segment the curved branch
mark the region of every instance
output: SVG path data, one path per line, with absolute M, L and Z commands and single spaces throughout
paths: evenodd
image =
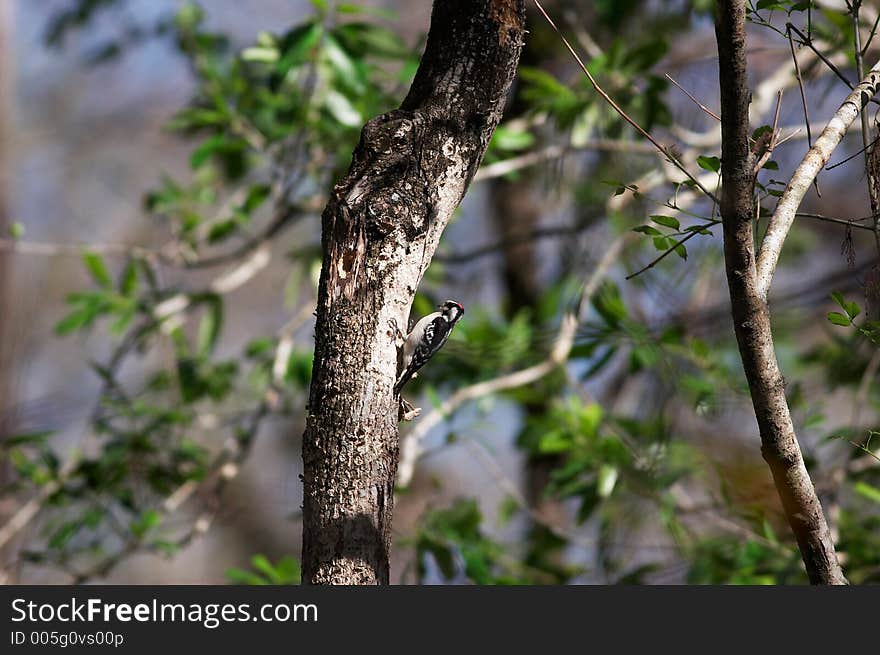
M 880 84 L 880 59 L 847 97 L 822 132 L 795 171 L 784 191 L 771 218 L 757 257 L 757 290 L 762 299 L 766 300 L 772 280 L 785 239 L 796 217 L 797 210 L 814 179 L 829 160 L 832 153 L 842 140 L 847 130 L 861 110 L 876 93 Z

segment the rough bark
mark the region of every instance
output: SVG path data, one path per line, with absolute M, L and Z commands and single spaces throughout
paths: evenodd
M 401 107 L 366 123 L 347 175 L 335 187 L 323 215 L 322 236 L 323 258 L 315 334 L 315 356 L 303 448 L 304 480 L 303 582 L 309 584 L 388 584 L 394 482 L 398 458 L 397 402 L 392 396 L 397 360 L 392 322 L 405 329 L 412 299 L 448 220 L 464 195 L 502 113 L 504 102 L 516 69 L 524 32 L 523 0 L 435 0 L 427 45 L 412 87 Z
M 745 3 L 739 0 L 721 0 L 717 3 L 716 36 L 718 42 L 722 129 L 722 187 L 720 212 L 723 220 L 724 252 L 735 333 L 760 432 L 763 456 L 768 464 L 787 519 L 799 546 L 809 579 L 812 584 L 846 584 L 820 502 L 805 466 L 785 395 L 785 385 L 775 354 L 768 306 L 759 288 L 756 266 L 752 222 L 754 214 L 753 183 L 753 158 L 749 145 L 748 109 L 750 94 L 747 86 L 745 36 Z

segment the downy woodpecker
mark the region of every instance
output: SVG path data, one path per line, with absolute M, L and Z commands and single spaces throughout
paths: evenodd
M 406 337 L 403 347 L 403 357 L 401 365 L 401 372 L 394 388 L 394 396 L 399 396 L 402 388 L 445 344 L 454 326 L 462 316 L 464 312 L 463 305 L 450 299 L 438 306 L 438 310 L 420 319 Z

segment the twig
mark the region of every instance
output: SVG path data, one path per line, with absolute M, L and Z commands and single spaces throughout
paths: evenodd
M 517 487 L 506 475 L 498 463 L 482 444 L 472 439 L 468 439 L 465 443 L 483 462 L 484 466 L 496 483 L 517 505 L 535 523 L 545 528 L 552 534 L 564 540 L 586 549 L 593 549 L 597 543 L 591 539 L 585 539 L 546 519 L 542 514 L 530 504 Z
M 0 238 L 0 252 L 7 252 L 20 255 L 53 257 L 62 256 L 80 256 L 89 251 L 110 256 L 149 258 L 156 260 L 165 265 L 190 269 L 211 268 L 232 262 L 252 253 L 276 236 L 297 217 L 306 212 L 302 208 L 289 208 L 279 212 L 273 220 L 258 234 L 230 252 L 181 262 L 179 258 L 168 253 L 166 248 L 155 249 L 133 244 L 117 243 L 71 243 L 41 242 L 7 238 Z
M 868 149 L 880 140 L 880 137 L 876 137 L 873 141 L 859 149 L 858 151 L 840 161 L 836 162 L 837 163 L 827 165 L 824 170 L 829 171 L 847 163 L 853 159 L 867 152 Z M 862 115 L 864 115 L 863 111 Z
M 846 442 L 855 447 L 859 450 L 863 452 L 868 456 L 879 462 L 880 462 L 880 455 L 879 455 L 864 444 L 861 444 L 850 439 L 845 437 L 839 436 L 833 436 L 832 438 L 841 440 Z
M 778 142 L 778 123 L 783 92 L 780 88 L 777 96 L 777 100 L 773 123 L 771 128 L 770 139 L 766 150 L 761 156 L 755 164 L 754 173 L 756 176 L 770 158 Z
M 533 0 L 539 10 L 563 42 L 593 87 L 616 112 L 643 137 L 647 140 L 678 169 L 699 188 L 701 192 L 714 202 L 718 202 L 717 198 L 695 178 L 669 149 L 661 144 L 624 111 L 597 82 L 572 46 L 553 21 L 538 0 Z
M 721 122 L 720 116 L 703 104 L 695 97 L 683 87 L 673 78 L 666 72 L 665 77 L 687 96 L 702 110 L 717 121 Z
M 852 228 L 860 229 L 873 232 L 875 228 L 856 222 L 859 220 L 866 220 L 864 219 L 851 219 L 849 220 L 825 216 L 820 214 L 803 212 L 798 212 L 794 215 L 799 218 L 807 218 L 846 226 Z
M 794 31 L 801 39 L 800 43 L 810 48 L 823 63 L 845 84 L 851 89 L 855 88 L 852 82 L 847 78 L 843 74 L 833 62 L 827 57 L 813 44 L 811 39 L 804 35 L 797 27 L 790 23 L 786 23 L 786 30 Z M 872 101 L 876 102 L 873 98 Z
M 880 370 L 880 350 L 875 350 L 863 374 L 854 399 L 851 420 L 850 422 L 853 427 L 857 427 L 860 420 L 861 409 L 867 401 L 869 392 L 872 384 L 877 376 L 878 370 Z
M 147 249 L 137 245 L 120 243 L 61 243 L 39 242 L 7 238 L 0 238 L 0 252 L 8 252 L 14 254 L 34 256 L 80 256 L 89 251 L 105 255 L 128 256 L 148 255 L 163 256 L 159 251 Z
M 802 103 L 802 108 L 804 116 L 804 122 L 806 130 L 808 143 L 808 148 L 812 148 L 813 142 L 809 116 L 808 107 L 801 71 L 795 51 L 793 40 L 791 36 L 791 29 L 796 29 L 788 23 L 786 32 L 794 66 Z M 817 176 L 813 181 L 817 195 L 821 198 L 821 193 L 818 184 Z
M 645 266 L 633 273 L 626 276 L 626 280 L 632 279 L 654 267 L 673 252 L 680 245 L 682 245 L 701 232 L 695 229 L 671 246 Z M 698 226 L 705 229 L 721 223 L 722 221 L 715 219 Z
M 878 25 L 880 22 L 880 13 L 879 11 L 873 23 L 868 39 L 866 41 L 864 46 L 861 51 L 861 55 L 864 56 L 867 52 L 875 35 Z
M 594 139 L 576 147 L 570 146 L 551 145 L 536 151 L 530 152 L 486 165 L 480 168 L 474 177 L 474 181 L 483 181 L 492 179 L 561 157 L 571 152 L 588 151 L 623 152 L 640 154 L 654 152 L 654 147 L 648 144 L 628 141 L 608 139 Z

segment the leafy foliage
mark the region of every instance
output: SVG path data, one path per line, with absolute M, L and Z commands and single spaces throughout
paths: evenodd
M 301 576 L 301 569 L 298 560 L 291 556 L 283 556 L 274 565 L 265 555 L 257 554 L 250 559 L 251 569 L 230 568 L 226 572 L 226 576 L 229 581 L 236 584 L 259 585 L 294 585 L 299 584 Z

